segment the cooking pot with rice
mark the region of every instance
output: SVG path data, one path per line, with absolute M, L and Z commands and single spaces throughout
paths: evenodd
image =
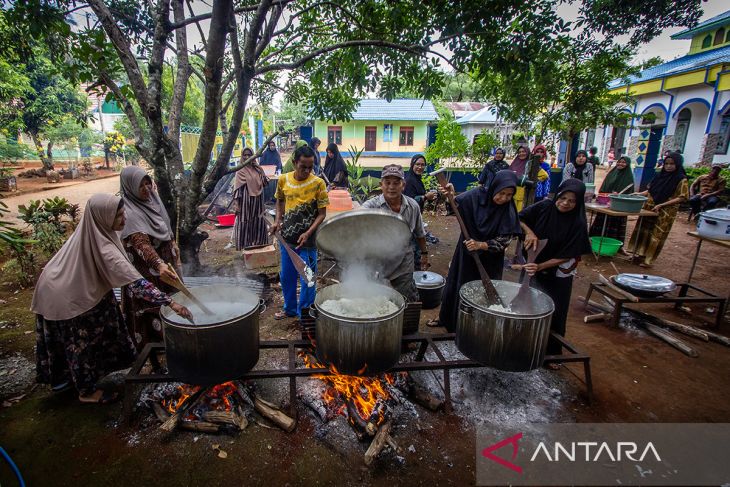
M 551 319 L 554 309 L 554 303 L 548 295 L 534 288 L 529 288 L 531 295 L 531 308 L 525 313 L 515 314 L 508 308 L 496 305 L 488 306 L 482 281 L 471 281 L 461 286 L 459 309 L 455 340 L 456 347 L 465 355 L 483 365 L 506 371 L 529 371 L 540 367 L 543 363 L 549 336 Z M 510 303 L 519 291 L 520 284 L 507 281 L 493 280 L 494 285 L 504 303 Z
M 316 319 L 316 357 L 322 362 L 335 367 L 339 373 L 347 375 L 373 375 L 387 371 L 398 362 L 400 355 L 405 300 L 401 294 L 387 286 L 369 283 L 367 293 L 357 293 L 342 284 L 337 284 L 326 287 L 318 292 L 313 306 L 310 310 L 310 315 Z
M 162 307 L 160 313 L 164 328 L 167 367 L 171 375 L 184 382 L 203 385 L 210 384 L 217 384 L 240 377 L 251 370 L 259 360 L 259 315 L 265 308 L 263 301 L 254 293 L 244 288 L 230 285 L 211 285 L 197 287 L 192 290 L 195 296 L 214 312 L 214 315 L 207 315 L 181 293 L 175 294 L 175 301 L 189 308 L 194 316 L 195 326 L 176 314 L 167 306 Z

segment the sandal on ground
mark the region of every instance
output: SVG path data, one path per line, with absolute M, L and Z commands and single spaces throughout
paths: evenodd
M 103 391 L 100 397 L 96 400 L 92 399 L 87 395 L 85 400 L 83 396 L 79 396 L 79 401 L 84 404 L 97 404 L 104 405 L 113 403 L 120 399 L 120 395 L 116 392 L 110 391 Z
M 290 318 L 294 318 L 297 316 L 295 315 L 288 315 L 285 311 L 281 310 L 283 311 L 279 311 L 274 314 L 274 319 L 277 320 L 282 320 Z
M 439 327 L 441 326 L 439 320 L 439 319 L 435 318 L 437 319 L 432 319 L 427 322 L 426 325 L 428 327 Z
M 653 265 L 642 262 L 643 263 L 639 263 L 639 267 L 646 268 L 652 268 L 652 266 Z
M 546 368 L 550 370 L 558 370 L 561 368 L 561 364 L 557 363 L 547 363 L 543 366 Z

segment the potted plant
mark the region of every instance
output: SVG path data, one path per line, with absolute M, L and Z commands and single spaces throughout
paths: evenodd
M 13 169 L 11 168 L 9 164 L 3 161 L 0 167 L 0 191 L 8 192 L 17 190 L 17 180 L 13 173 Z

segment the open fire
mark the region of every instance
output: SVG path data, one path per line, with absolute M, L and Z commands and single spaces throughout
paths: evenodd
M 392 390 L 397 378 L 396 374 L 384 374 L 380 377 L 365 377 L 344 375 L 339 373 L 334 365 L 329 365 L 330 375 L 319 374 L 312 377 L 324 382 L 327 386 L 322 398 L 328 410 L 335 415 L 339 414 L 346 417 L 349 423 L 358 430 L 364 430 L 370 435 L 374 434 L 376 428 L 382 424 L 390 416 L 389 407 L 390 403 L 394 401 Z M 320 368 L 324 367 L 312 355 L 302 352 L 300 356 L 307 368 Z
M 211 411 L 216 411 L 229 412 L 233 409 L 237 387 L 234 382 L 231 381 L 216 385 L 206 390 L 204 394 L 198 400 L 194 406 L 189 408 L 184 419 L 201 419 L 204 412 Z M 179 410 L 182 406 L 200 391 L 201 387 L 187 384 L 184 384 L 178 387 L 178 394 L 171 398 L 162 400 L 162 404 L 166 411 L 172 414 Z

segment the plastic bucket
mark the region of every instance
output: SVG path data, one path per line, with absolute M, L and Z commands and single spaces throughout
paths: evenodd
M 611 200 L 610 205 L 610 209 L 616 211 L 630 213 L 640 213 L 641 210 L 644 204 L 648 199 L 647 197 L 640 195 L 623 195 L 613 194 L 609 196 Z
M 606 237 L 602 237 L 594 236 L 590 237 L 592 249 L 597 255 L 604 256 L 612 256 L 616 255 L 616 254 L 623 244 L 621 241 Z
M 234 214 L 224 214 L 226 215 L 221 215 L 217 216 L 218 221 L 219 225 L 224 226 L 233 226 L 235 222 L 236 215 Z

